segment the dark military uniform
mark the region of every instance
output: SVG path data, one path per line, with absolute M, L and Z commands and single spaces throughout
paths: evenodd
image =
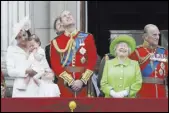
M 97 83 L 100 90 L 100 81 L 101 81 L 104 68 L 105 62 L 107 60 L 113 59 L 115 57 L 110 54 L 105 54 L 105 57 L 102 58 L 99 69 L 98 76 L 98 83 Z M 105 96 L 103 92 L 101 91 L 100 95 L 98 96 L 100 97 L 104 97 Z
M 50 55 L 50 49 L 51 43 L 50 43 L 45 47 L 45 51 L 46 59 L 48 63 L 50 68 L 51 68 Z M 58 81 L 58 79 L 55 75 L 54 81 L 55 85 Z M 56 39 L 58 37 L 53 38 Z

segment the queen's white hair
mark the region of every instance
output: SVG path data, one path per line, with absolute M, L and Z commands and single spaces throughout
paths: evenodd
M 114 50 L 115 54 L 114 52 L 115 56 L 117 56 L 117 51 L 116 53 L 117 47 L 120 43 L 126 43 L 128 47 L 128 55 L 132 54 L 131 53 L 131 47 L 125 42 L 121 42 L 117 44 L 116 44 L 114 48 Z

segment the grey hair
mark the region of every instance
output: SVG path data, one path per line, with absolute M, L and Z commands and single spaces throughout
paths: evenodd
M 123 42 L 119 42 L 121 43 L 116 44 L 114 48 L 114 49 L 115 54 L 114 52 L 116 58 L 117 55 L 116 50 L 118 45 Z M 131 53 L 131 47 L 126 43 L 128 47 L 128 55 L 132 54 Z M 125 43 L 124 41 L 123 43 Z
M 154 27 L 158 28 L 156 25 L 152 24 L 147 24 L 144 28 L 144 33 L 148 33 L 148 31 L 150 27 Z
M 149 28 L 154 27 L 158 29 L 158 27 L 156 25 L 152 24 L 147 24 L 144 28 L 144 33 L 142 37 L 145 38 L 148 34 Z

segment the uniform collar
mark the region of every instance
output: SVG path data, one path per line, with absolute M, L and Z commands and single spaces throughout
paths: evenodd
M 128 66 L 130 62 L 130 59 L 128 57 L 123 63 L 122 65 L 121 63 L 117 57 L 113 59 L 113 65 L 116 66 L 121 65 Z
M 144 40 L 143 45 L 144 48 L 149 48 L 147 49 L 154 50 L 158 48 L 154 48 L 151 46 L 150 45 L 146 40 Z
M 71 33 L 67 31 L 66 31 L 63 33 L 67 36 L 73 36 L 74 37 L 78 32 L 76 28 L 72 33 Z
M 148 42 L 145 40 L 144 39 L 143 46 L 144 47 L 149 48 L 150 47 Z

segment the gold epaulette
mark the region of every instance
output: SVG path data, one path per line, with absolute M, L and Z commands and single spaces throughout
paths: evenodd
M 82 78 L 81 79 L 85 85 L 86 85 L 88 81 L 93 73 L 94 72 L 88 69 L 82 74 Z
M 50 41 L 45 47 L 51 44 L 51 42 L 57 38 L 58 36 L 59 38 L 59 35 L 57 36 Z
M 108 54 L 105 54 L 105 60 L 109 60 L 109 58 Z
M 141 57 L 138 50 L 136 49 L 135 48 L 135 52 L 139 60 L 140 61 L 138 61 L 140 65 L 144 63 L 149 59 L 151 55 L 149 54 L 144 57 Z M 142 45 L 138 45 L 140 46 L 137 48 L 144 47 Z
M 48 43 L 45 47 L 49 46 L 51 43 L 52 42 Z
M 71 48 L 72 45 L 74 41 L 73 37 L 72 39 L 71 37 L 67 43 L 66 47 L 64 49 L 60 49 L 58 45 L 56 40 L 52 40 L 52 42 L 54 46 L 57 51 L 57 52 L 61 53 L 65 53 L 69 48 Z
M 144 46 L 143 45 L 139 45 L 135 48 L 139 48 Z

